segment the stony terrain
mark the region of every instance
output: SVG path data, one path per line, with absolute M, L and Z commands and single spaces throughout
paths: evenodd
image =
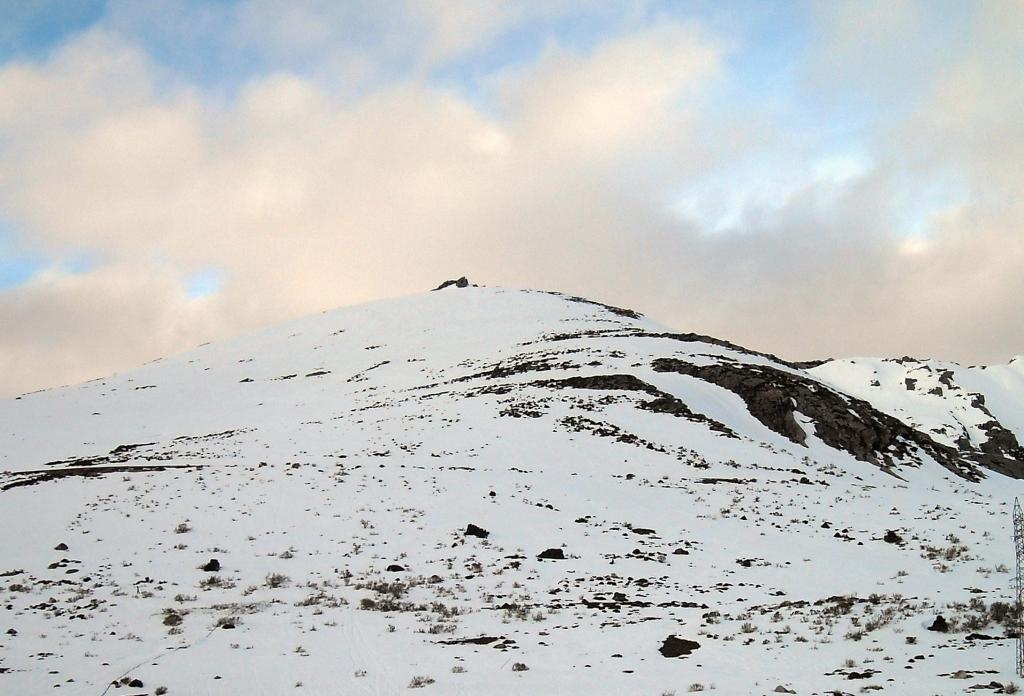
M 713 690 L 726 694 L 938 694 L 1014 692 L 1014 664 L 1010 512 L 1024 469 L 1024 359 L 985 368 L 907 358 L 790 362 L 713 338 L 674 332 L 634 312 L 555 293 L 485 288 L 454 282 L 436 292 L 324 313 L 85 384 L 0 401 L 0 694 L 395 694 L 418 688 L 436 694 L 677 694 Z

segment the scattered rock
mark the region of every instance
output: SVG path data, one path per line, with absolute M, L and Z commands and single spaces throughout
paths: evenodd
M 565 556 L 563 550 L 559 548 L 549 548 L 537 555 L 538 560 L 564 560 Z
M 701 646 L 695 641 L 679 638 L 674 635 L 669 635 L 664 641 L 659 651 L 664 657 L 671 658 L 686 656 Z
M 63 543 L 61 543 L 54 547 L 54 550 L 59 551 L 65 551 L 69 550 L 69 548 L 66 543 L 61 542 Z
M 971 633 L 964 638 L 967 640 L 980 640 L 984 641 L 995 640 L 1001 640 L 1005 638 L 998 636 L 991 636 L 986 634 L 978 633 Z
M 201 570 L 208 572 L 217 572 L 221 570 L 221 565 L 218 559 L 212 559 L 202 566 Z
M 773 691 L 775 693 L 794 694 L 798 693 L 794 690 L 789 689 L 782 685 L 778 685 Z
M 484 539 L 489 537 L 490 532 L 474 524 L 469 523 L 464 533 L 465 536 L 472 536 Z
M 904 543 L 904 539 L 894 530 L 888 530 L 883 538 L 884 542 L 892 544 L 900 544 Z
M 132 688 L 141 688 L 145 685 L 141 680 L 136 678 L 129 681 L 127 685 Z
M 386 572 L 402 572 L 406 570 L 403 566 L 396 564 L 392 564 L 386 567 Z
M 487 645 L 501 640 L 501 638 L 492 636 L 481 636 L 479 637 L 444 640 L 438 641 L 439 644 L 448 645 Z
M 942 615 L 938 615 L 933 622 L 928 628 L 927 630 L 945 633 L 949 631 L 949 627 L 947 622 Z

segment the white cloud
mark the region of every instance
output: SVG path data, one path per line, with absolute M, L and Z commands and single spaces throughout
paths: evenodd
M 535 64 L 506 78 L 503 91 L 518 136 L 528 146 L 554 156 L 566 150 L 578 155 L 586 153 L 600 157 L 622 157 L 624 152 L 639 150 L 647 153 L 658 138 L 672 137 L 672 125 L 680 134 L 686 134 L 690 126 L 686 118 L 695 101 L 693 92 L 714 76 L 720 56 L 717 49 L 705 40 L 694 27 L 672 23 L 663 23 L 636 33 L 608 41 L 587 55 L 580 55 L 557 45 L 551 45 Z
M 947 57 L 942 75 L 929 74 L 923 100 L 898 123 L 887 123 L 859 148 L 776 159 L 807 167 L 802 177 L 762 170 L 747 172 L 750 188 L 772 193 L 736 198 L 732 225 L 713 235 L 666 212 L 671 192 L 690 191 L 694 210 L 717 209 L 707 197 L 729 189 L 729 168 L 748 154 L 799 146 L 799 135 L 761 113 L 741 114 L 725 125 L 705 108 L 705 94 L 728 69 L 719 44 L 692 25 L 663 20 L 600 42 L 588 53 L 552 43 L 533 63 L 502 74 L 493 84 L 500 108 L 490 112 L 417 76 L 383 83 L 357 97 L 314 78 L 283 70 L 250 79 L 235 95 L 211 94 L 168 75 L 114 31 L 96 30 L 76 39 L 43 64 L 8 65 L 0 69 L 0 209 L 55 255 L 87 249 L 108 263 L 80 276 L 47 275 L 0 297 L 0 393 L 96 376 L 213 338 L 306 312 L 429 288 L 445 277 L 465 274 L 482 283 L 563 289 L 639 309 L 686 330 L 703 331 L 795 357 L 858 353 L 922 353 L 986 361 L 1019 352 L 1024 338 L 1022 210 L 1022 91 L 1002 55 L 1022 39 L 984 15 L 972 27 L 971 49 Z M 427 63 L 470 50 L 517 20 L 518 15 L 464 8 L 435 21 L 439 34 L 413 52 Z M 892 234 L 901 188 L 921 189 L 937 171 L 952 171 L 964 179 L 968 196 L 930 212 L 918 245 Z M 190 301 L 182 279 L 209 267 L 225 270 L 226 284 L 216 295 Z M 297 16 L 281 40 L 336 46 Z M 722 180 L 709 193 L 693 183 L 717 172 Z M 321 13 L 333 11 L 328 3 L 301 6 Z M 380 46 L 362 55 L 374 65 Z

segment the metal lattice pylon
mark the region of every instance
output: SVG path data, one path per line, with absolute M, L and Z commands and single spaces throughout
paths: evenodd
M 1016 566 L 1016 575 L 1014 583 L 1016 628 L 1017 635 L 1016 646 L 1016 670 L 1018 675 L 1024 677 L 1024 616 L 1022 616 L 1022 605 L 1024 605 L 1024 515 L 1019 500 L 1015 498 L 1013 512 L 1013 520 Z

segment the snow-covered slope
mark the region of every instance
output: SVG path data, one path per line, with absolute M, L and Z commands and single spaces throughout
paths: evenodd
M 82 385 L 0 401 L 0 595 L 0 693 L 157 693 L 303 693 L 388 694 L 419 687 L 441 694 L 596 693 L 659 694 L 715 687 L 722 693 L 827 692 L 960 693 L 977 684 L 1012 680 L 1014 646 L 1003 635 L 1011 558 L 1008 507 L 1024 473 L 1024 371 L 1020 362 L 980 369 L 935 362 L 864 360 L 796 364 L 707 337 L 673 332 L 631 311 L 538 291 L 450 287 L 438 292 L 328 312 Z M 927 631 L 941 613 L 952 630 Z M 143 686 L 109 686 L 124 677 Z

